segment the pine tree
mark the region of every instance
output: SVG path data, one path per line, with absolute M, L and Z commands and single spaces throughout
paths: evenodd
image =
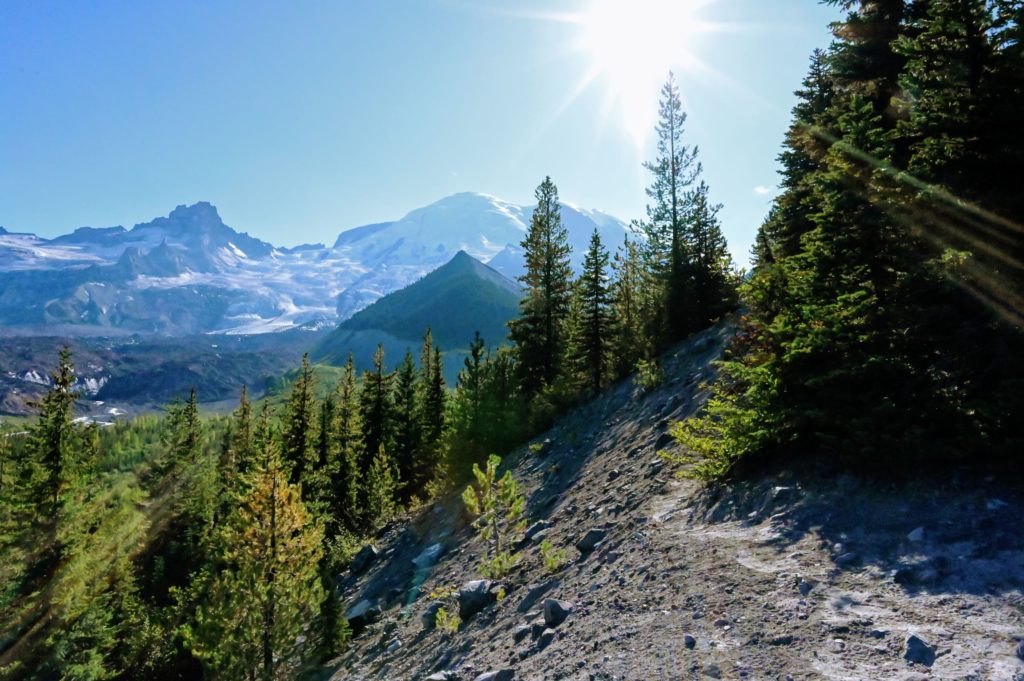
M 443 359 L 439 348 L 433 345 L 432 335 L 429 327 L 425 333 L 421 356 L 417 412 L 422 434 L 422 442 L 414 484 L 417 489 L 422 489 L 435 477 L 440 454 L 441 440 L 445 428 L 447 396 L 443 374 Z
M 632 239 L 627 235 L 612 261 L 614 276 L 611 287 L 612 331 L 611 347 L 614 373 L 619 377 L 627 375 L 635 369 L 638 361 L 642 358 L 653 354 L 652 342 L 654 335 L 651 328 L 655 318 L 656 299 L 652 295 L 655 288 L 651 279 L 651 271 L 646 267 L 641 245 L 636 238 Z
M 691 297 L 692 274 L 688 250 L 687 201 L 687 190 L 697 179 L 701 171 L 697 148 L 686 145 L 683 140 L 685 116 L 674 76 L 671 71 L 661 93 L 659 108 L 659 121 L 656 127 L 657 139 L 657 156 L 653 162 L 647 162 L 643 165 L 652 175 L 652 183 L 646 191 L 651 202 L 646 209 L 647 219 L 639 224 L 646 236 L 648 265 L 658 278 L 664 307 L 659 312 L 655 332 L 665 333 L 665 340 L 670 342 L 686 336 L 694 327 L 694 313 Z
M 688 250 L 692 274 L 691 291 L 695 330 L 705 327 L 718 317 L 734 309 L 738 301 L 732 274 L 732 261 L 717 216 L 721 204 L 711 204 L 708 197 L 709 189 L 706 183 L 701 181 L 688 196 Z
M 371 532 L 377 530 L 393 518 L 397 510 L 396 497 L 398 485 L 398 475 L 393 461 L 381 444 L 373 460 L 366 476 L 366 524 Z
M 417 468 L 417 458 L 421 453 L 422 431 L 417 404 L 417 393 L 419 389 L 415 364 L 411 352 L 406 352 L 403 360 L 396 372 L 394 395 L 394 441 L 393 458 L 397 467 L 400 493 L 399 497 L 403 503 L 408 503 L 416 492 Z
M 373 458 L 382 447 L 388 452 L 393 445 L 394 403 L 393 387 L 394 379 L 393 374 L 385 370 L 385 359 L 383 345 L 379 344 L 374 356 L 373 369 L 365 372 L 363 376 L 360 395 L 360 412 L 363 440 L 363 458 L 360 464 L 360 470 L 367 471 L 370 467 Z
M 316 414 L 314 391 L 315 379 L 307 352 L 303 357 L 299 372 L 289 397 L 284 416 L 284 430 L 282 436 L 282 447 L 284 459 L 291 465 L 291 481 L 306 483 L 307 471 L 312 472 L 316 464 L 315 439 L 317 431 L 315 426 Z
M 521 384 L 526 394 L 537 394 L 545 387 L 553 383 L 558 375 L 564 356 L 566 341 L 565 321 L 570 301 L 572 275 L 569 261 L 570 249 L 567 230 L 562 224 L 557 188 L 547 176 L 535 192 L 537 203 L 528 232 L 522 244 L 527 271 L 519 279 L 524 285 L 524 296 L 520 303 L 520 317 L 510 323 L 510 337 L 518 349 Z
M 335 422 L 332 437 L 334 445 L 331 451 L 338 459 L 330 466 L 332 473 L 332 518 L 348 531 L 356 531 L 360 521 L 359 507 L 362 470 L 359 463 L 363 458 L 363 441 L 361 427 L 359 396 L 354 361 L 350 353 L 344 368 L 343 376 L 335 391 Z
M 30 455 L 41 474 L 38 478 L 40 512 L 51 517 L 59 510 L 62 494 L 69 485 L 75 472 L 76 456 L 80 442 L 79 430 L 73 422 L 73 410 L 80 393 L 74 388 L 74 369 L 69 348 L 65 347 L 59 351 L 58 369 L 51 374 L 52 386 L 38 404 L 39 414 L 37 424 L 30 429 L 28 447 Z
M 229 679 L 272 679 L 294 675 L 301 665 L 304 653 L 299 635 L 304 624 L 316 614 L 315 608 L 322 600 L 318 566 L 320 560 L 323 528 L 304 506 L 299 485 L 288 483 L 288 466 L 283 462 L 276 440 L 271 436 L 262 440 L 253 468 L 246 474 L 246 493 L 239 496 L 237 508 L 219 537 L 222 569 L 215 577 L 211 597 L 198 607 L 195 624 L 184 631 L 187 645 L 214 677 Z
M 583 270 L 578 283 L 581 305 L 579 324 L 578 344 L 575 350 L 581 364 L 584 390 L 591 393 L 599 391 L 607 384 L 609 376 L 608 366 L 611 336 L 611 320 L 609 288 L 607 278 L 609 255 L 601 242 L 599 232 L 594 229 L 583 265 Z

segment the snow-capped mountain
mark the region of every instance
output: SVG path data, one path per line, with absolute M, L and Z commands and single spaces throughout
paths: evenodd
M 523 270 L 521 246 L 533 210 L 478 193 L 460 193 L 415 210 L 396 221 L 367 225 L 343 231 L 331 248 L 317 243 L 282 249 L 225 225 L 213 205 L 205 202 L 176 207 L 169 215 L 133 227 L 83 228 L 53 239 L 0 230 L 0 333 L 58 333 L 72 335 L 125 332 L 173 335 L 195 333 L 262 333 L 311 324 L 335 324 L 385 295 L 412 283 L 464 251 L 513 279 Z M 561 211 L 573 248 L 573 263 L 578 267 L 592 231 L 597 228 L 610 249 L 620 244 L 626 231 L 625 223 L 603 212 L 581 209 L 565 202 Z

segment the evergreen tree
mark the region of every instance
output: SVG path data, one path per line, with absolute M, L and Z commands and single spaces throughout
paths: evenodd
M 589 248 L 583 263 L 583 270 L 578 283 L 581 306 L 575 353 L 581 366 L 584 390 L 592 393 L 600 390 L 607 384 L 609 376 L 608 366 L 611 335 L 611 320 L 609 288 L 607 278 L 607 270 L 609 263 L 609 254 L 602 244 L 596 228 L 591 237 Z
M 338 458 L 330 467 L 332 472 L 332 519 L 351 532 L 357 530 L 360 518 L 359 507 L 362 470 L 361 466 L 363 442 L 360 415 L 360 405 L 354 360 L 350 353 L 344 368 L 343 376 L 335 391 L 335 422 L 332 437 L 334 445 L 331 451 Z
M 612 262 L 614 277 L 611 288 L 612 328 L 611 350 L 613 357 L 613 367 L 615 375 L 621 377 L 633 371 L 640 359 L 653 353 L 652 334 L 648 333 L 655 317 L 655 299 L 652 295 L 655 289 L 651 280 L 651 272 L 646 266 L 641 244 L 627 235 L 622 246 L 615 255 Z
M 366 523 L 371 532 L 379 529 L 394 517 L 397 509 L 396 498 L 398 483 L 398 475 L 393 461 L 381 445 L 373 459 L 366 476 Z
M 301 665 L 304 653 L 299 635 L 304 624 L 316 614 L 315 608 L 322 600 L 318 566 L 321 556 L 322 526 L 304 507 L 299 486 L 288 482 L 288 466 L 283 462 L 277 442 L 272 436 L 262 440 L 253 469 L 246 473 L 246 493 L 239 496 L 236 510 L 221 534 L 219 544 L 223 568 L 215 577 L 211 597 L 198 608 L 195 625 L 185 631 L 188 646 L 214 677 L 229 679 L 273 679 L 294 675 Z
M 440 453 L 441 441 L 445 426 L 446 418 L 447 393 L 443 373 L 443 360 L 440 349 L 433 345 L 432 335 L 429 327 L 425 333 L 421 356 L 417 412 L 422 434 L 422 445 L 414 483 L 417 489 L 422 489 L 435 477 Z
M 711 204 L 708 197 L 709 187 L 702 180 L 688 196 L 688 250 L 692 272 L 691 291 L 695 330 L 705 327 L 718 317 L 734 309 L 738 301 L 732 274 L 732 261 L 717 216 L 721 204 Z
M 360 471 L 369 471 L 379 451 L 390 451 L 394 442 L 394 415 L 393 374 L 385 371 L 383 346 L 379 344 L 373 359 L 373 369 L 365 372 L 362 381 L 360 396 L 360 416 L 363 440 L 361 450 L 362 458 L 359 464 Z M 361 501 L 365 507 L 369 504 L 370 482 L 367 478 L 367 483 L 363 490 Z
M 73 422 L 73 410 L 80 393 L 74 388 L 74 368 L 71 358 L 71 351 L 65 346 L 59 353 L 59 360 L 57 370 L 51 373 L 52 386 L 37 405 L 39 412 L 37 423 L 30 430 L 28 447 L 30 458 L 41 474 L 36 476 L 39 495 L 40 514 L 51 517 L 59 510 L 62 494 L 72 481 L 76 466 L 76 456 L 81 439 L 79 430 Z
M 418 477 L 417 466 L 417 457 L 421 454 L 422 430 L 417 407 L 417 393 L 419 389 L 415 364 L 411 352 L 406 352 L 403 360 L 396 372 L 394 395 L 394 460 L 397 466 L 400 498 L 403 503 L 408 503 L 417 490 L 415 485 Z
M 557 188 L 547 176 L 536 190 L 537 205 L 534 211 L 529 229 L 523 243 L 526 272 L 518 279 L 524 284 L 524 296 L 520 303 L 520 317 L 510 323 L 510 337 L 518 349 L 521 384 L 527 394 L 536 394 L 556 380 L 565 354 L 566 335 L 565 322 L 570 302 L 572 274 L 569 261 L 570 249 L 567 230 L 562 224 Z
M 660 311 L 652 333 L 665 334 L 665 340 L 670 342 L 683 337 L 692 331 L 694 326 L 694 313 L 691 298 L 691 280 L 693 275 L 688 251 L 687 192 L 701 172 L 697 148 L 686 145 L 683 140 L 685 116 L 674 76 L 671 71 L 661 93 L 659 108 L 659 121 L 656 127 L 657 140 L 657 156 L 653 162 L 647 162 L 643 165 L 652 175 L 652 182 L 646 191 L 651 203 L 646 207 L 647 219 L 639 225 L 646 235 L 648 265 L 658 278 L 663 307 Z
M 316 464 L 315 440 L 316 434 L 316 413 L 314 391 L 315 378 L 309 361 L 308 352 L 303 355 L 300 369 L 291 391 L 284 415 L 284 428 L 282 436 L 282 448 L 284 459 L 291 467 L 291 481 L 306 483 L 307 471 L 312 472 Z

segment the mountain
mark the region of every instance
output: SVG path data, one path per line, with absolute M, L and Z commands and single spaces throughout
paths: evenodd
M 390 365 L 396 364 L 407 349 L 417 352 L 425 330 L 429 325 L 436 345 L 444 351 L 454 351 L 456 356 L 467 348 L 477 330 L 489 345 L 497 345 L 507 337 L 507 322 L 517 314 L 521 292 L 516 284 L 463 251 L 459 251 L 444 265 L 408 286 L 383 297 L 343 322 L 319 343 L 311 353 L 313 361 L 342 365 L 351 351 L 359 367 L 369 367 L 378 342 L 383 342 Z M 459 367 L 459 362 L 450 361 L 445 364 L 449 380 L 454 379 Z
M 25 233 L 0 232 L 0 335 L 112 335 L 134 333 L 176 336 L 207 333 L 254 334 L 293 328 L 331 326 L 350 317 L 387 294 L 412 284 L 463 251 L 513 280 L 523 271 L 521 246 L 533 210 L 484 194 L 466 192 L 449 196 L 392 221 L 360 226 L 341 232 L 332 246 L 308 244 L 282 249 L 226 225 L 213 205 L 207 202 L 178 206 L 166 216 L 131 227 L 82 227 L 51 240 Z M 562 213 L 573 249 L 573 264 L 578 270 L 592 230 L 598 229 L 610 249 L 621 243 L 627 227 L 620 219 L 563 202 Z

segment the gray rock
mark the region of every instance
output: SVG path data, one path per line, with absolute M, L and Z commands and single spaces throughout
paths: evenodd
M 417 569 L 426 569 L 432 567 L 436 562 L 442 551 L 442 546 L 438 542 L 425 549 L 411 561 Z
M 486 672 L 477 676 L 473 681 L 513 681 L 515 674 L 514 669 L 501 669 L 503 670 Z
M 430 676 L 426 677 L 425 681 L 454 681 L 458 678 L 456 674 L 452 672 L 448 671 L 441 671 L 431 674 Z
M 607 534 L 606 530 L 599 528 L 592 528 L 575 544 L 580 553 L 585 555 L 591 552 L 603 541 Z
M 543 603 L 543 614 L 545 625 L 550 628 L 558 627 L 574 610 L 574 605 L 568 602 L 559 600 L 552 598 L 547 598 Z
M 791 635 L 786 634 L 773 637 L 768 641 L 770 645 L 777 646 L 787 646 L 792 644 L 795 638 Z
M 806 597 L 813 589 L 816 584 L 816 582 L 812 580 L 808 580 L 801 578 L 798 585 L 798 588 L 801 595 Z
M 370 624 L 379 620 L 382 611 L 376 601 L 372 601 L 368 599 L 362 599 L 351 608 L 346 615 L 347 620 L 354 633 L 357 633 Z
M 371 544 L 367 544 L 354 556 L 350 563 L 349 568 L 352 574 L 357 575 L 361 574 L 377 559 L 380 554 L 379 550 Z
M 469 619 L 489 605 L 497 601 L 497 592 L 499 587 L 493 580 L 473 580 L 463 585 L 458 594 L 459 616 L 464 621 Z
M 528 613 L 534 606 L 540 598 L 554 586 L 558 584 L 557 582 L 546 582 L 539 585 L 528 585 L 526 594 L 523 599 L 517 607 L 517 612 L 522 613 Z
M 556 635 L 556 630 L 548 628 L 543 631 L 538 639 L 537 644 L 538 648 L 542 649 L 548 646 L 554 639 Z
M 696 640 L 694 636 L 690 634 L 684 634 L 684 644 L 686 648 L 691 649 L 695 648 Z
M 859 561 L 859 555 L 853 552 L 844 552 L 835 558 L 836 565 L 840 567 L 850 567 L 856 565 Z
M 524 535 L 526 539 L 531 540 L 540 532 L 550 528 L 550 523 L 545 520 L 539 520 L 528 527 Z
M 1024 660 L 1024 641 L 1021 641 L 1018 645 L 1016 649 L 1016 654 L 1019 659 Z
M 393 653 L 399 649 L 402 645 L 401 639 L 395 638 L 389 644 L 386 649 L 388 653 Z
M 936 658 L 935 648 L 922 639 L 915 635 L 909 635 L 905 641 L 903 658 L 912 663 L 918 663 L 930 667 L 934 662 Z
M 525 624 L 516 627 L 513 634 L 513 638 L 516 643 L 520 642 L 529 636 L 531 632 L 531 626 Z
M 421 621 L 424 631 L 430 631 L 435 629 L 438 610 L 443 607 L 444 604 L 440 601 L 431 601 L 426 607 L 424 611 L 421 615 Z
M 907 539 L 912 542 L 921 542 L 924 538 L 925 530 L 923 526 L 917 528 L 912 531 L 907 535 Z

